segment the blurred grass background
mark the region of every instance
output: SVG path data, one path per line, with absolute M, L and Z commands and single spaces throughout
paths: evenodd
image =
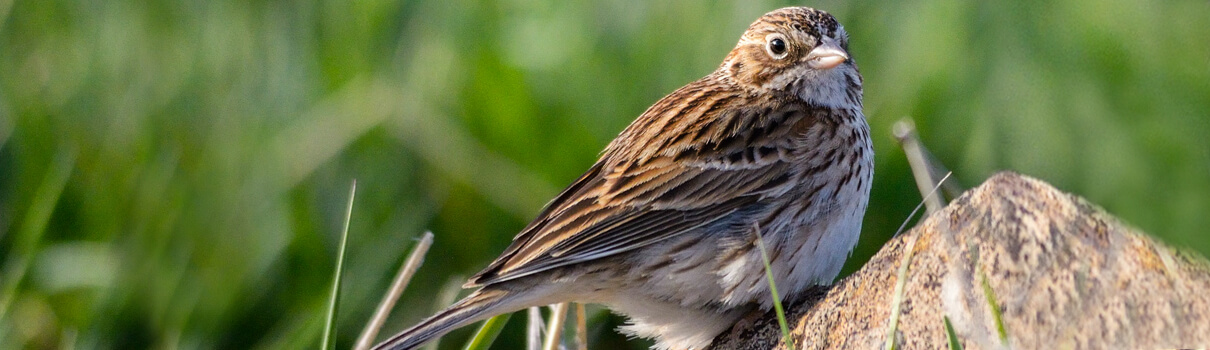
M 1210 3 L 1203 1 L 1088 0 L 999 2 L 881 1 L 791 3 L 771 1 L 670 2 L 505 0 L 337 1 L 132 1 L 0 0 L 0 348 L 306 348 L 317 347 L 349 182 L 359 179 L 338 328 L 339 348 L 350 346 L 399 264 L 422 230 L 434 230 L 437 242 L 383 333 L 398 331 L 430 313 L 440 287 L 477 271 L 498 254 L 547 200 L 589 166 L 606 143 L 656 99 L 713 70 L 749 23 L 768 10 L 790 5 L 816 6 L 834 13 L 851 33 L 851 50 L 865 77 L 866 109 L 878 151 L 875 185 L 860 244 L 847 266 L 851 272 L 876 251 L 920 200 L 904 158 L 890 135 L 890 123 L 908 115 L 916 120 L 924 143 L 970 187 L 998 170 L 1016 170 L 1089 198 L 1130 223 L 1182 248 L 1210 254 L 1210 57 Z M 610 331 L 616 317 L 594 323 L 593 348 L 616 348 L 622 339 Z M 496 348 L 519 348 L 522 317 L 516 317 Z M 463 330 L 442 345 L 454 349 Z

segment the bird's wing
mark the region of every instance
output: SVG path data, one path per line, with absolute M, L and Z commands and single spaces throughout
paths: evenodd
M 795 133 L 815 120 L 807 112 L 784 106 L 772 109 L 743 109 L 702 101 L 698 110 L 685 111 L 669 107 L 659 108 L 690 85 L 653 106 L 614 141 L 597 163 L 558 196 L 519 234 L 501 256 L 467 283 L 468 287 L 508 280 L 571 264 L 597 259 L 638 248 L 707 225 L 767 196 L 784 192 L 794 179 L 789 160 Z M 731 108 L 735 112 L 720 118 L 701 118 L 697 120 L 676 120 L 696 116 L 714 108 Z

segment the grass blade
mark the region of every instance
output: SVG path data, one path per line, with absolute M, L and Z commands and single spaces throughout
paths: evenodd
M 986 273 L 980 270 L 980 275 L 982 280 L 981 284 L 985 298 L 991 311 L 1001 343 L 1004 345 L 1008 345 L 1008 336 L 1003 321 L 997 298 L 987 279 Z
M 944 174 L 950 172 L 936 157 L 932 155 L 920 140 L 915 128 L 914 122 L 909 118 L 904 118 L 892 125 L 892 133 L 901 146 L 908 161 L 910 168 L 919 190 L 923 196 L 927 189 L 933 186 L 935 179 L 939 178 Z M 954 181 L 949 181 L 942 188 L 944 193 L 949 194 L 951 198 L 958 196 L 966 190 Z M 934 212 L 943 207 L 945 201 L 943 196 L 939 195 L 926 201 L 930 213 Z
M 949 172 L 933 187 L 931 191 L 926 194 L 923 194 L 923 199 L 913 210 L 896 231 L 893 237 L 897 237 L 906 227 L 906 226 L 916 214 L 925 204 L 928 199 L 932 197 L 941 186 L 946 183 L 946 180 L 950 178 L 953 172 Z
M 576 303 L 576 342 L 578 350 L 587 350 L 588 337 L 587 332 L 587 317 L 584 304 L 580 303 Z
M 456 275 L 449 278 L 438 294 L 437 298 L 435 298 L 433 312 L 434 314 L 443 310 L 450 305 L 457 301 L 459 292 L 463 283 L 466 279 L 464 276 Z M 435 350 L 439 349 L 440 342 L 441 338 L 435 338 L 420 349 L 425 350 Z M 395 298 L 399 298 L 399 294 L 395 294 Z M 401 286 L 400 292 L 403 291 Z
M 356 189 L 356 179 L 351 184 L 344 225 L 342 232 L 338 255 L 335 269 L 327 316 L 321 345 L 321 349 L 325 350 L 332 349 L 333 345 L 333 339 L 335 335 L 335 317 L 338 307 L 339 294 L 342 280 L 342 275 L 343 263 L 346 250 L 349 224 L 350 223 Z
M 989 284 L 986 273 L 980 263 L 980 252 L 979 247 L 972 243 L 968 247 L 969 254 L 971 255 L 972 265 L 978 269 L 978 273 L 983 294 L 991 312 L 996 329 L 1002 345 L 1008 345 L 1008 337 L 1006 329 L 1004 325 L 998 301 L 994 291 Z
M 784 310 L 775 283 L 768 254 L 762 238 L 760 234 L 760 229 L 759 225 L 754 224 L 754 233 L 756 236 L 756 243 L 760 251 L 766 274 L 772 295 L 773 299 L 773 304 L 779 324 L 787 349 L 791 350 L 795 350 L 795 346 L 792 340 Z
M 943 316 L 943 320 L 947 336 L 948 344 L 948 349 L 953 350 L 964 350 L 958 338 L 951 322 L 948 316 Z
M 568 303 L 561 303 L 553 306 L 548 326 L 547 334 L 547 338 L 543 348 L 545 350 L 558 350 L 563 329 L 564 322 L 569 307 Z
M 488 350 L 491 345 L 495 340 L 502 330 L 511 316 L 511 312 L 492 317 L 483 324 L 465 347 L 464 350 Z
M 891 350 L 896 348 L 896 344 L 895 340 L 902 301 L 907 279 L 907 275 L 914 250 L 914 246 L 917 240 L 918 236 L 912 236 L 905 247 L 903 253 L 903 258 L 897 273 L 897 279 L 894 291 L 888 324 L 888 328 L 885 345 L 884 349 Z
M 888 350 L 896 349 L 896 343 L 895 341 L 900 310 L 907 279 L 907 274 L 918 236 L 912 236 L 903 250 L 903 258 L 897 273 L 897 278 L 892 301 L 890 318 L 888 322 L 888 327 L 884 349 Z M 923 194 L 923 199 L 909 215 L 900 226 L 893 236 L 896 237 L 904 230 L 906 226 L 919 210 L 936 192 L 953 173 L 949 171 L 927 194 Z
M 7 309 L 16 297 L 18 287 L 28 271 L 31 262 L 45 233 L 46 228 L 74 168 L 76 155 L 75 150 L 62 150 L 56 156 L 54 160 L 48 168 L 44 178 L 36 190 L 22 222 L 21 229 L 13 239 L 13 245 L 5 260 L 2 280 L 3 288 L 0 292 L 0 319 L 5 318 Z
M 390 312 L 415 273 L 423 263 L 425 256 L 433 241 L 433 233 L 426 231 L 421 238 L 400 269 L 388 292 L 380 303 L 369 323 L 359 337 L 354 348 L 358 350 L 369 349 Z
M 541 350 L 542 344 L 542 328 L 544 328 L 544 322 L 541 314 L 540 307 L 530 307 L 527 311 L 527 345 L 526 349 L 531 350 Z

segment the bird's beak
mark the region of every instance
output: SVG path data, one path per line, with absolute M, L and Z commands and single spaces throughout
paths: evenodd
M 808 67 L 815 69 L 824 70 L 833 68 L 843 63 L 849 59 L 848 55 L 832 38 L 824 37 L 820 45 L 814 48 L 806 57 Z

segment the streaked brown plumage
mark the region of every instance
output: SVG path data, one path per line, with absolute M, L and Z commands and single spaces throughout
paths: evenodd
M 597 163 L 553 200 L 495 261 L 466 284 L 481 289 L 446 310 L 379 345 L 377 349 L 411 349 L 450 330 L 490 316 L 527 307 L 570 301 L 601 303 L 632 318 L 624 332 L 655 339 L 657 348 L 701 349 L 747 311 L 773 303 L 755 244 L 754 226 L 760 228 L 779 288 L 789 297 L 811 285 L 831 282 L 856 242 L 872 179 L 873 157 L 868 129 L 861 108 L 861 77 L 847 52 L 847 35 L 833 17 L 819 10 L 797 7 L 770 12 L 752 24 L 718 70 L 670 94 L 653 105 L 610 143 Z

